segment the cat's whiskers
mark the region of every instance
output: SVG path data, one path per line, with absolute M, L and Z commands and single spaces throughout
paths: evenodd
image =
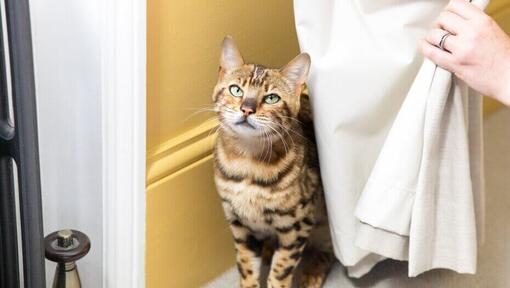
M 268 139 L 270 143 L 270 151 L 268 157 L 268 161 L 270 161 L 273 151 L 272 153 L 273 144 L 273 141 L 272 136 L 271 138 L 268 132 Z
M 259 156 L 259 161 L 265 161 L 266 155 L 267 154 L 266 147 L 266 143 L 269 144 L 267 140 L 267 134 L 264 128 L 262 131 L 263 135 L 262 137 L 263 141 L 263 145 L 262 152 Z
M 222 113 L 221 118 L 222 116 L 224 120 L 225 119 L 231 122 L 237 122 L 235 121 L 239 119 L 238 118 L 236 115 L 233 114 L 236 112 L 230 111 L 224 111 L 224 113 Z
M 260 123 L 268 124 L 265 126 L 269 128 L 270 128 L 277 133 L 280 134 L 280 138 L 283 140 L 284 144 L 288 144 L 287 143 L 284 139 L 284 137 L 277 131 L 280 130 L 288 135 L 287 136 L 291 139 L 293 145 L 295 145 L 294 139 L 293 138 L 288 131 L 289 130 L 293 131 L 291 130 L 293 129 L 286 129 L 286 127 L 281 124 L 274 121 L 267 117 L 258 117 L 259 124 Z M 278 126 L 276 128 L 281 128 L 277 130 L 272 126 L 274 125 Z M 295 132 L 298 135 L 302 137 L 299 133 Z
M 264 124 L 259 125 L 263 128 L 262 130 L 264 134 L 263 139 L 264 137 L 264 146 L 263 150 L 264 154 L 263 153 L 264 157 L 261 161 L 266 162 L 266 156 L 268 161 L 271 159 L 272 151 L 272 138 L 271 138 L 269 133 Z M 265 143 L 268 142 L 269 146 L 266 152 Z
M 258 125 L 259 129 L 261 132 L 262 133 L 260 137 L 263 143 L 262 151 L 261 152 L 258 159 L 260 160 L 258 161 L 265 161 L 270 146 L 269 146 L 266 149 L 266 142 L 268 146 L 269 145 L 271 144 L 269 142 L 268 144 L 268 139 L 267 132 L 264 126 L 259 124 Z
M 279 117 L 287 119 L 295 122 L 301 125 L 303 125 L 303 122 L 302 122 L 294 117 L 279 115 Z
M 275 122 L 272 123 L 272 124 L 277 126 L 277 128 L 281 128 L 280 129 L 283 133 L 287 133 L 286 134 L 291 140 L 293 145 L 295 145 L 294 138 L 290 135 L 289 130 L 292 131 L 294 130 L 292 129 L 288 129 L 283 125 L 279 123 Z
M 290 137 L 292 138 L 289 133 L 289 131 L 296 135 L 297 136 L 301 138 L 306 140 L 307 138 L 301 134 L 297 132 L 293 129 L 288 129 L 288 127 L 287 127 L 282 124 L 277 122 L 271 121 L 274 125 L 276 125 Z M 298 121 L 300 120 L 295 120 Z
M 186 117 L 182 122 L 185 122 L 190 120 L 191 118 L 196 116 L 200 114 L 201 113 L 212 112 L 216 112 L 214 109 L 214 105 L 208 105 L 207 107 L 199 108 L 189 108 L 194 110 L 196 110 L 195 111 Z
M 287 154 L 289 150 L 288 144 L 281 133 L 277 131 L 274 127 L 272 127 L 270 123 L 269 123 L 265 126 L 273 130 L 278 136 L 281 139 L 282 143 L 284 146 L 285 153 Z
M 274 124 L 281 128 L 282 130 L 283 131 L 290 137 L 292 141 L 294 141 L 294 137 L 293 137 L 289 134 L 292 133 L 297 136 L 301 138 L 302 139 L 307 140 L 307 138 L 301 134 L 297 132 L 293 129 L 285 129 L 287 128 L 283 125 L 275 122 Z M 294 145 L 294 142 L 293 143 Z
M 216 103 L 218 104 L 209 105 L 205 105 L 205 107 L 200 108 L 189 108 L 194 110 L 196 109 L 196 111 L 195 111 L 189 115 L 182 121 L 183 123 L 188 121 L 192 119 L 191 118 L 196 116 L 202 113 L 210 112 L 217 113 L 219 108 L 222 108 L 229 112 L 234 113 L 235 113 L 235 110 L 229 107 L 224 104 L 220 104 Z M 213 117 L 207 119 L 202 122 L 199 127 L 213 120 L 218 118 L 217 116 L 213 116 Z

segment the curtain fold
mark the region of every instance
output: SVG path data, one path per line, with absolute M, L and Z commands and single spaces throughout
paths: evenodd
M 385 258 L 409 260 L 409 277 L 434 268 L 447 268 L 463 273 L 475 273 L 476 267 L 477 243 L 481 241 L 483 233 L 483 176 L 481 130 L 481 97 L 445 70 L 422 58 L 418 51 L 417 46 L 447 1 L 345 0 L 314 2 L 303 0 L 294 0 L 296 27 L 301 49 L 312 56 L 312 66 L 309 84 L 323 179 L 336 256 L 348 269 L 350 276 L 359 277 L 366 273 L 378 262 Z M 488 1 L 475 1 L 479 7 L 485 7 Z

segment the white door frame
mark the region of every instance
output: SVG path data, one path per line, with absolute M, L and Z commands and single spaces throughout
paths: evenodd
M 102 67 L 103 167 L 103 263 L 104 267 L 103 278 L 103 288 L 139 288 L 145 286 L 145 208 L 146 96 L 146 0 L 105 0 L 103 6 Z

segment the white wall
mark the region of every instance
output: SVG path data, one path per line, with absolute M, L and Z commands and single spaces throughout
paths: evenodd
M 102 230 L 103 226 L 101 122 L 101 30 L 102 10 L 100 6 L 101 0 L 30 0 L 31 11 L 39 124 L 39 137 L 45 234 L 64 228 L 76 229 L 86 233 L 91 238 L 92 248 L 89 254 L 77 263 L 84 287 L 102 287 Z M 47 260 L 47 282 L 51 282 L 55 266 Z

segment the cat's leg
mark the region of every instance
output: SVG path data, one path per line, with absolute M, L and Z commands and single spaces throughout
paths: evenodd
M 247 228 L 243 226 L 239 221 L 234 221 L 231 224 L 231 228 L 233 232 L 236 251 L 236 258 L 238 270 L 240 274 L 240 287 L 245 288 L 256 288 L 260 287 L 259 277 L 261 264 L 262 242 L 254 237 Z
M 296 229 L 300 224 L 291 225 L 293 226 L 277 228 L 279 244 L 273 256 L 269 275 L 267 283 L 268 283 L 267 288 L 286 288 L 291 287 L 293 273 L 300 261 L 302 253 L 307 241 L 308 234 Z
M 238 218 L 232 210 L 228 203 L 224 203 L 223 207 L 233 235 L 236 252 L 236 257 L 237 267 L 240 274 L 240 288 L 256 288 L 260 287 L 259 279 L 261 262 L 262 246 L 263 243 L 254 237 L 250 230 L 241 223 Z

